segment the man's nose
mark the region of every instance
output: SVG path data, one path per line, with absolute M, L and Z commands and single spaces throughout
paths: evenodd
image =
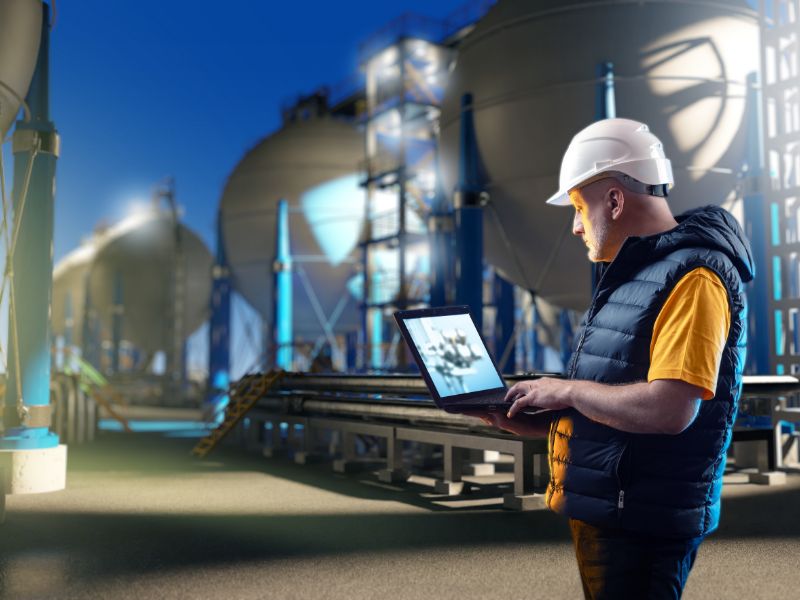
M 581 218 L 577 210 L 574 215 L 572 229 L 572 233 L 577 236 L 581 236 L 585 233 L 582 222 Z

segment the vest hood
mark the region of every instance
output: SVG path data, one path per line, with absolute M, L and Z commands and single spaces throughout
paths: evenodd
M 626 242 L 636 247 L 635 251 L 627 252 L 625 256 L 648 262 L 668 254 L 680 248 L 699 247 L 714 249 L 725 253 L 733 263 L 745 284 L 755 277 L 755 267 L 750 244 L 739 224 L 733 216 L 723 208 L 713 205 L 709 205 L 690 210 L 674 217 L 678 223 L 676 227 L 668 231 L 649 236 L 628 238 Z

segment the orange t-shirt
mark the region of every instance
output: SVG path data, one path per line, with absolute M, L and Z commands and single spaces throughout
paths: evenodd
M 715 272 L 701 267 L 691 271 L 679 280 L 669 295 L 654 324 L 650 348 L 650 366 L 647 378 L 648 382 L 658 379 L 677 379 L 704 388 L 703 400 L 712 399 L 715 393 L 720 362 L 729 331 L 731 316 L 726 289 Z

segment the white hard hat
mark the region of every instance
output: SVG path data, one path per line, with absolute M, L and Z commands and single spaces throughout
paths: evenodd
M 623 184 L 632 189 L 653 195 L 666 196 L 667 189 L 673 186 L 674 180 L 670 161 L 665 157 L 662 144 L 658 138 L 650 132 L 647 125 L 630 119 L 612 118 L 598 121 L 588 126 L 573 137 L 562 159 L 559 182 L 559 191 L 547 200 L 547 204 L 564 206 L 571 204 L 568 191 L 601 173 L 614 172 L 627 175 Z M 628 178 L 635 180 L 631 183 Z

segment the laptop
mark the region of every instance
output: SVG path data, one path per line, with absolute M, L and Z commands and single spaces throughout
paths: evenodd
M 512 403 L 504 401 L 508 389 L 479 332 L 469 312 L 468 305 L 398 311 L 393 314 L 403 336 L 411 351 L 436 405 L 447 412 L 456 413 L 471 410 L 507 412 Z M 549 409 L 532 408 L 521 411 L 527 414 L 536 414 Z

